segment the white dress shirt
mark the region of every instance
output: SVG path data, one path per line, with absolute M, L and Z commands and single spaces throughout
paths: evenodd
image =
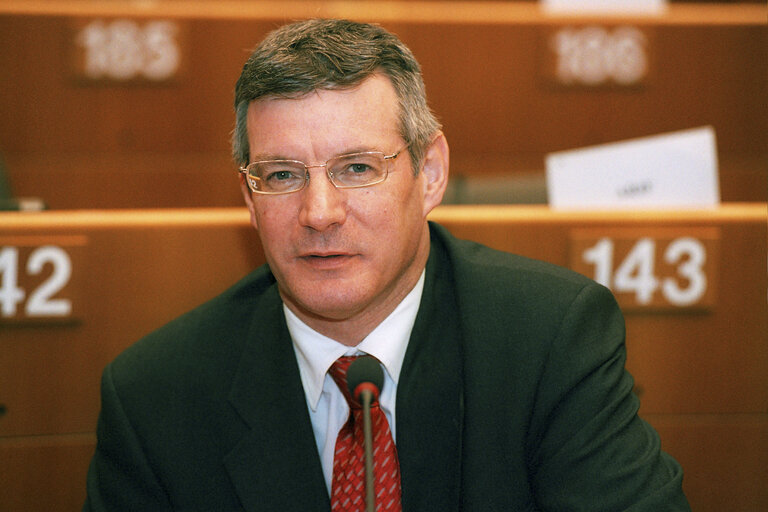
M 420 280 L 392 313 L 355 347 L 349 347 L 318 333 L 309 327 L 284 305 L 284 312 L 296 355 L 314 433 L 327 487 L 330 493 L 336 439 L 349 414 L 349 406 L 335 382 L 327 372 L 330 367 L 339 357 L 347 355 L 369 354 L 381 361 L 384 371 L 384 382 L 379 401 L 387 419 L 394 439 L 396 440 L 395 404 L 397 385 L 407 346 L 419 307 L 426 273 L 422 272 Z

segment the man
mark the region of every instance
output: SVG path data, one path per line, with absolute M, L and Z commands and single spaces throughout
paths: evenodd
M 394 509 L 407 511 L 486 510 L 689 510 L 681 489 L 682 469 L 660 449 L 657 433 L 636 416 L 638 405 L 626 370 L 623 319 L 608 290 L 567 270 L 457 240 L 425 217 L 441 201 L 448 175 L 448 144 L 426 103 L 419 67 L 409 50 L 392 35 L 377 26 L 334 20 L 312 20 L 283 27 L 269 35 L 248 59 L 236 88 L 236 126 L 233 143 L 244 198 L 268 262 L 222 295 L 155 332 L 123 353 L 104 372 L 97 448 L 89 471 L 86 510 L 203 510 L 336 511 L 345 504 L 336 494 L 360 474 L 342 469 L 351 457 L 338 449 L 341 443 L 355 443 L 357 422 L 337 377 L 341 356 L 372 354 L 383 368 L 384 384 L 376 406 L 382 422 L 376 433 L 395 441 L 393 471 L 378 488 Z M 362 510 L 362 490 L 352 490 L 354 506 L 348 510 Z M 376 478 L 384 480 L 376 457 Z

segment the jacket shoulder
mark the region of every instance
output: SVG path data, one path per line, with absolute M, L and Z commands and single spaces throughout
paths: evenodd
M 540 295 L 549 300 L 561 297 L 564 291 L 576 294 L 586 286 L 597 285 L 594 281 L 583 275 L 558 265 L 495 249 L 473 241 L 457 239 L 443 227 L 432 223 L 433 236 L 445 249 L 456 277 L 457 284 L 474 292 L 480 293 L 514 295 L 526 294 L 529 299 Z M 552 290 L 558 290 L 557 295 L 553 296 Z
M 557 265 L 493 249 L 475 242 L 457 239 L 440 226 L 433 225 L 433 243 L 438 251 L 445 255 L 452 279 L 466 344 L 473 346 L 494 347 L 512 351 L 519 356 L 539 358 L 545 357 L 566 322 L 578 310 L 586 314 L 607 315 L 617 319 L 618 307 L 610 291 L 587 277 Z

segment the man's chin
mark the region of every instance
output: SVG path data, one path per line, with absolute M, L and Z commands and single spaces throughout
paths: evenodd
M 298 316 L 327 321 L 343 321 L 348 320 L 360 312 L 360 305 L 365 302 L 362 297 L 357 297 L 350 294 L 349 289 L 337 290 L 326 286 L 322 293 L 312 294 L 299 294 L 289 296 L 281 293 L 284 301 Z

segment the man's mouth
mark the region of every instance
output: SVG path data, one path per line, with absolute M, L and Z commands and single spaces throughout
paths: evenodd
M 352 257 L 352 255 L 348 253 L 338 252 L 307 253 L 300 258 L 307 262 L 318 265 L 326 265 L 342 263 Z
M 327 254 L 309 254 L 304 257 L 312 258 L 327 259 L 342 257 L 346 255 L 342 253 L 329 253 Z

